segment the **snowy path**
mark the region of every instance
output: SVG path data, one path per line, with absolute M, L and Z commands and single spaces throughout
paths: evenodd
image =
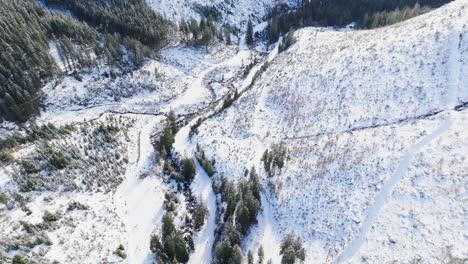
M 183 156 L 192 158 L 196 164 L 196 176 L 191 186 L 192 192 L 195 197 L 201 197 L 209 209 L 209 215 L 206 223 L 202 230 L 197 233 L 194 237 L 195 250 L 190 257 L 189 263 L 199 264 L 204 263 L 211 263 L 211 258 L 214 239 L 214 232 L 216 228 L 216 223 L 215 219 L 216 211 L 216 197 L 212 189 L 212 180 L 207 174 L 195 158 L 195 151 L 190 139 L 189 133 L 191 126 L 195 124 L 198 118 L 194 118 L 187 125 L 180 129 L 175 138 L 175 143 L 173 144 L 174 150 Z M 219 67 L 223 66 L 234 65 L 242 63 L 242 59 L 249 55 L 250 51 L 240 50 L 235 56 L 222 63 L 214 65 L 205 71 L 203 71 L 197 81 L 193 86 L 194 91 L 202 89 L 203 85 L 204 76 Z M 275 48 L 264 62 L 254 66 L 246 77 L 242 82 L 241 87 L 237 88 L 239 93 L 244 92 L 250 85 L 258 72 L 262 67 L 266 61 L 272 61 L 277 54 L 277 48 Z M 216 104 L 211 110 L 206 113 L 200 115 L 197 117 L 208 117 L 220 110 L 222 103 L 222 99 L 217 107 Z
M 131 147 L 129 154 L 130 165 L 124 180 L 115 193 L 114 200 L 118 214 L 125 225 L 128 236 L 128 263 L 151 263 L 153 259 L 149 247 L 150 235 L 159 222 L 163 213 L 164 191 L 164 185 L 158 177 L 148 177 L 140 179 L 140 175 L 154 166 L 154 158 L 155 154 L 150 139 L 152 129 L 162 121 L 164 116 L 143 115 L 138 115 L 138 123 L 132 135 L 138 143 Z M 215 217 L 216 207 L 216 197 L 212 190 L 212 180 L 196 161 L 196 175 L 191 187 L 194 197 L 201 197 L 207 205 L 210 212 L 207 222 L 201 231 L 195 234 L 194 239 L 196 247 L 190 258 L 190 263 L 210 263 L 216 225 Z M 178 98 L 161 109 L 161 113 L 166 113 L 172 110 L 177 111 L 193 105 L 201 104 L 212 97 L 209 89 L 204 83 L 206 76 L 219 67 L 242 65 L 243 61 L 251 56 L 250 50 L 240 50 L 236 55 L 221 62 L 211 65 L 206 69 L 198 73 L 194 83 Z M 208 109 L 199 112 L 188 124 L 181 128 L 175 137 L 174 149 L 181 155 L 191 157 L 195 162 L 194 149 L 191 143 L 189 134 L 191 126 L 195 123 L 198 117 L 208 117 L 217 112 L 224 101 L 220 100 L 209 105 Z M 253 67 L 242 83 L 239 92 L 246 90 L 263 64 L 262 63 Z M 277 53 L 277 48 L 266 60 L 271 61 Z
M 162 214 L 164 198 L 164 186 L 159 178 L 155 177 L 147 177 L 141 180 L 139 176 L 154 164 L 155 158 L 150 136 L 153 128 L 164 118 L 162 117 L 145 117 L 139 120 L 139 127 L 134 137 L 138 143 L 129 151 L 129 158 L 132 168 L 127 170 L 126 178 L 117 190 L 114 196 L 114 200 L 118 214 L 125 225 L 128 236 L 128 245 L 127 254 L 129 263 L 151 263 L 152 259 L 149 247 L 150 236 L 157 222 Z
M 191 256 L 189 263 L 211 263 L 211 251 L 214 240 L 214 233 L 216 226 L 215 218 L 216 206 L 216 197 L 212 190 L 212 185 L 211 178 L 206 173 L 195 158 L 193 146 L 191 144 L 189 134 L 191 125 L 196 121 L 192 121 L 187 125 L 179 130 L 179 131 L 175 137 L 174 150 L 185 157 L 190 157 L 196 162 L 196 176 L 191 186 L 192 192 L 195 197 L 201 197 L 209 209 L 209 215 L 206 223 L 202 230 L 199 231 L 194 237 L 195 250 Z
M 367 215 L 360 231 L 355 238 L 344 250 L 333 263 L 347 263 L 355 256 L 366 241 L 368 233 L 375 221 L 379 212 L 383 207 L 394 188 L 406 173 L 416 153 L 431 142 L 449 129 L 451 125 L 451 112 L 457 104 L 457 93 L 459 89 L 462 65 L 461 65 L 459 48 L 461 39 L 459 35 L 454 32 L 450 35 L 449 46 L 448 79 L 448 84 L 446 104 L 447 116 L 442 124 L 434 131 L 420 140 L 420 141 L 412 146 L 404 156 L 393 175 L 385 184 L 380 191 L 373 205 L 367 211 Z
M 264 251 L 264 259 L 280 260 L 281 258 L 279 250 L 281 243 L 281 238 L 277 236 L 276 227 L 276 221 L 273 214 L 271 206 L 270 198 L 267 194 L 261 193 L 261 209 L 257 217 L 258 222 L 255 227 L 249 234 L 245 240 L 246 242 L 242 249 L 245 250 L 250 249 L 256 255 L 261 244 Z
M 6 172 L 6 167 L 4 168 L 5 167 L 0 167 L 0 187 L 4 186 L 10 179 L 8 176 L 8 174 Z

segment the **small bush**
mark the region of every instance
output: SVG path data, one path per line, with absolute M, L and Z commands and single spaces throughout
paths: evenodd
M 190 158 L 184 158 L 182 162 L 183 169 L 182 170 L 184 178 L 187 182 L 191 182 L 193 179 L 196 173 L 196 169 L 195 162 Z
M 49 159 L 49 164 L 55 168 L 60 170 L 63 169 L 68 166 L 69 162 L 70 164 L 70 159 L 63 154 L 62 152 L 54 151 L 53 151 Z
M 23 160 L 19 162 L 19 164 L 26 173 L 35 173 L 39 171 L 40 171 L 40 169 L 37 165 L 30 161 L 27 160 Z
M 1 192 L 0 193 L 0 203 L 3 204 L 7 204 L 8 200 L 8 197 L 5 193 Z
M 13 162 L 15 159 L 12 155 L 3 151 L 1 151 L 0 154 L 0 162 L 4 162 L 9 163 Z
M 46 211 L 43 216 L 43 221 L 48 222 L 55 222 L 59 220 L 60 218 L 59 214 L 57 213 L 52 213 L 48 211 Z
M 29 264 L 30 262 L 25 258 L 21 256 L 17 255 L 15 255 L 12 261 L 12 264 Z
M 76 201 L 72 201 L 71 204 L 70 202 L 67 208 L 67 211 L 82 210 L 88 210 L 89 208 L 89 207 Z
M 20 221 L 20 223 L 26 232 L 31 234 L 32 233 L 34 232 L 33 226 L 29 223 L 24 221 Z
M 114 254 L 118 256 L 123 259 L 125 259 L 127 256 L 125 252 L 124 246 L 121 243 L 118 248 L 114 251 Z

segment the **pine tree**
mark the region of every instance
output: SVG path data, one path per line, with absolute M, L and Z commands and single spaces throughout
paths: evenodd
M 254 262 L 254 260 L 253 255 L 251 250 L 249 250 L 248 253 L 247 257 L 248 263 L 249 264 L 253 264 Z
M 264 250 L 262 245 L 260 245 L 258 249 L 258 264 L 263 264 L 264 256 Z
M 199 196 L 197 205 L 196 205 L 193 218 L 194 218 L 194 226 L 195 230 L 200 230 L 200 228 L 204 225 L 205 219 L 208 216 L 209 212 L 207 207 L 201 197 L 200 198 Z
M 195 167 L 195 162 L 190 158 L 184 158 L 182 162 L 182 171 L 184 178 L 187 182 L 191 182 L 192 181 L 194 177 L 196 172 Z
M 254 41 L 253 30 L 253 25 L 251 20 L 249 18 L 247 25 L 246 32 L 246 36 L 245 38 L 246 44 L 250 46 L 253 45 Z
M 239 245 L 235 244 L 233 248 L 231 257 L 229 261 L 230 264 L 241 264 L 242 262 L 242 252 Z
M 229 30 L 230 29 L 225 28 L 224 31 L 224 38 L 225 42 L 227 45 L 231 45 L 231 34 Z
M 268 36 L 269 42 L 270 44 L 276 42 L 278 39 L 280 34 L 278 26 L 278 22 L 276 18 L 274 18 L 271 22 L 269 26 L 268 32 Z
M 175 254 L 177 261 L 181 263 L 185 263 L 188 262 L 189 258 L 189 257 L 184 240 L 180 234 L 177 234 L 174 240 L 175 246 Z

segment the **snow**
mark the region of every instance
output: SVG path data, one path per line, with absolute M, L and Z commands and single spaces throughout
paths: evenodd
M 7 174 L 5 168 L 1 167 L 0 168 L 0 186 L 4 186 L 10 179 L 10 178 Z
M 154 177 L 150 177 L 140 178 L 141 175 L 149 170 L 154 164 L 156 160 L 154 148 L 152 147 L 151 140 L 152 129 L 157 125 L 160 124 L 163 117 L 148 117 L 139 119 L 135 133 L 132 137 L 137 138 L 137 150 L 133 149 L 131 152 L 131 161 L 124 181 L 119 187 L 115 193 L 114 198 L 118 214 L 125 225 L 127 232 L 128 249 L 127 251 L 129 263 L 152 263 L 152 256 L 149 245 L 150 240 L 150 236 L 155 226 L 159 223 L 163 213 L 163 206 L 165 190 L 160 178 Z
M 192 194 L 196 197 L 201 197 L 207 206 L 209 211 L 209 215 L 204 228 L 194 236 L 195 250 L 191 256 L 189 263 L 211 263 L 211 257 L 214 240 L 214 233 L 216 226 L 215 218 L 216 208 L 216 197 L 212 189 L 212 183 L 211 179 L 203 169 L 195 157 L 195 150 L 189 135 L 191 127 L 196 123 L 197 119 L 194 119 L 179 130 L 175 137 L 175 141 L 173 145 L 174 150 L 183 157 L 190 157 L 196 162 L 196 173 L 195 178 L 191 186 Z M 216 68 L 220 68 L 228 66 L 239 66 L 251 56 L 249 51 L 239 51 L 235 56 L 220 63 L 213 65 L 206 70 L 201 72 L 198 78 L 198 81 L 193 84 L 193 91 L 199 91 L 204 89 L 203 81 L 208 73 L 213 72 Z M 261 66 L 256 65 L 249 73 L 242 82 L 238 90 L 240 92 L 244 91 L 251 83 L 254 76 Z M 185 102 L 186 98 L 196 98 L 193 93 L 188 96 L 182 96 L 181 101 Z M 209 116 L 213 111 L 211 111 L 201 116 Z M 268 58 L 271 60 L 276 53 L 273 53 L 273 57 Z M 188 89 L 187 94 L 191 93 Z
M 374 30 L 357 31 L 349 29 L 307 28 L 296 31 L 297 43 L 280 54 L 276 46 L 264 57 L 265 48 L 248 49 L 242 35 L 238 46 L 215 45 L 209 48 L 171 47 L 161 51 L 161 61 L 149 60 L 139 69 L 128 73 L 106 66 L 82 73 L 82 82 L 70 76 L 49 82 L 44 88 L 46 109 L 36 121 L 41 124 L 87 124 L 113 116 L 131 117 L 135 122 L 128 131 L 129 142 L 124 143 L 129 159 L 122 182 L 113 193 L 59 192 L 30 193 L 26 205 L 31 211 L 30 216 L 17 206 L 10 210 L 0 206 L 1 240 L 25 235 L 19 221 L 41 223 L 44 211 L 64 211 L 72 200 L 89 206 L 89 210 L 66 212 L 55 228 L 46 231 L 52 242 L 51 247 L 37 246 L 26 254 L 45 261 L 57 260 L 63 263 L 152 263 L 154 259 L 149 249 L 150 236 L 159 227 L 164 210 L 164 194 L 171 186 L 158 177 L 160 171 L 151 142 L 151 135 L 164 127 L 165 115 L 171 110 L 189 122 L 176 134 L 174 148 L 180 156 L 194 157 L 195 147 L 198 143 L 208 156 L 216 159 L 216 170 L 233 180 L 241 178 L 245 169 L 255 166 L 260 175 L 264 189 L 258 222 L 242 244 L 243 252 L 256 252 L 262 244 L 266 258 L 280 263 L 279 246 L 284 235 L 292 231 L 302 238 L 307 252 L 306 263 L 385 263 L 395 261 L 405 263 L 420 255 L 426 263 L 441 263 L 448 258 L 468 259 L 467 221 L 467 143 L 468 111 L 454 109 L 468 100 L 468 6 L 466 1 L 458 0 L 432 12 L 396 25 Z M 267 25 L 259 19 L 274 5 L 294 1 L 237 1 L 229 8 L 224 1 L 181 1 L 147 0 L 154 9 L 174 19 L 197 17 L 195 4 L 215 6 L 224 14 L 221 22 L 234 25 L 243 31 L 248 17 L 254 19 L 254 31 L 263 31 Z M 208 207 L 209 215 L 203 228 L 194 234 L 195 249 L 189 263 L 210 263 L 214 241 L 216 198 L 211 187 L 211 179 L 196 161 L 196 175 L 191 187 L 194 197 L 201 197 Z M 289 150 L 286 167 L 274 177 L 266 176 L 261 159 L 263 151 L 282 141 Z M 0 191 L 9 193 L 17 191 L 12 180 L 16 165 L 0 169 Z M 236 89 L 241 97 L 222 112 L 223 97 Z M 199 117 L 209 118 L 199 127 L 197 136 L 189 137 L 190 128 Z M 29 145 L 14 150 L 14 157 L 24 156 L 35 147 Z M 122 260 L 113 253 L 121 243 L 128 257 Z M 51 55 L 59 62 L 56 43 L 50 42 Z M 78 132 L 64 140 L 73 142 L 81 137 Z M 2 129 L 9 131 L 19 128 L 2 123 Z M 111 70 L 117 74 L 115 78 L 105 77 Z M 244 71 L 251 63 L 255 64 L 245 76 Z M 184 215 L 186 207 L 177 209 Z M 9 251 L 8 256 L 21 252 Z
M 85 97 L 95 93 L 96 82 L 100 85 L 110 85 L 119 88 L 109 80 L 100 77 L 100 73 L 109 69 L 103 69 L 83 75 L 83 82 L 78 81 L 71 77 L 66 77 L 57 84 L 50 84 L 44 89 L 48 96 L 47 109 L 38 120 L 39 123 L 52 123 L 56 125 L 79 124 L 102 120 L 110 116 L 129 116 L 136 122 L 128 132 L 130 139 L 128 151 L 129 161 L 124 180 L 115 192 L 102 196 L 88 194 L 87 204 L 92 204 L 93 213 L 102 210 L 102 205 L 107 208 L 102 216 L 104 223 L 97 223 L 98 219 L 89 214 L 80 215 L 82 224 L 72 233 L 66 225 L 49 234 L 54 244 L 47 254 L 47 259 L 55 259 L 65 262 L 72 262 L 78 258 L 84 263 L 89 263 L 98 258 L 92 253 L 87 257 L 83 256 L 83 251 L 72 253 L 80 243 L 80 234 L 89 236 L 93 234 L 95 241 L 87 247 L 96 246 L 103 252 L 103 259 L 114 262 L 143 263 L 152 263 L 153 257 L 149 249 L 150 235 L 159 227 L 163 211 L 164 194 L 169 186 L 156 176 L 160 171 L 151 142 L 151 135 L 155 129 L 161 130 L 165 119 L 164 114 L 173 109 L 178 115 L 195 114 L 210 115 L 214 110 L 198 112 L 212 105 L 217 109 L 223 102 L 218 100 L 233 89 L 228 83 L 240 90 L 247 88 L 253 77 L 251 73 L 245 81 L 241 76 L 244 68 L 259 56 L 255 52 L 246 50 L 238 52 L 232 47 L 214 46 L 207 50 L 182 47 L 169 48 L 162 52 L 162 62 L 148 61 L 137 73 L 120 75 L 114 82 L 131 86 L 145 84 L 157 85 L 155 91 L 135 90 L 136 94 L 118 101 L 109 100 L 105 94 L 94 97 L 89 105 L 81 105 L 67 99 L 73 96 Z M 197 175 L 191 187 L 195 197 L 203 198 L 211 211 L 207 223 L 194 237 L 197 247 L 191 259 L 191 263 L 209 263 L 214 239 L 216 205 L 211 186 L 211 180 L 197 163 Z M 193 146 L 188 140 L 188 133 L 195 118 L 176 135 L 175 149 L 182 155 L 188 153 L 193 156 Z M 125 260 L 120 259 L 113 254 L 119 243 L 123 245 L 127 256 Z M 43 208 L 35 206 L 33 211 L 37 221 L 41 221 Z M 107 230 L 106 235 L 92 228 L 84 232 L 89 225 L 97 226 L 103 230 Z M 218 85 L 219 89 L 215 91 L 216 97 L 212 97 L 210 85 Z M 62 202 L 78 199 L 76 194 L 71 194 Z M 171 98 L 160 100 L 161 93 L 173 94 Z M 25 218 L 23 211 L 18 211 L 16 220 Z M 114 223 L 109 223 L 110 219 L 114 219 Z M 96 199 L 97 205 L 91 199 Z
M 460 230 L 467 230 L 466 216 L 466 187 L 468 183 L 466 159 L 466 143 L 468 139 L 466 133 L 462 132 L 468 123 L 466 112 L 448 112 L 452 121 L 450 128 L 443 134 L 424 147 L 414 158 L 404 177 L 396 186 L 391 197 L 382 209 L 367 237 L 367 242 L 356 255 L 351 263 L 357 263 L 364 258 L 370 262 L 374 262 L 379 259 L 400 256 L 401 261 L 409 262 L 413 257 L 420 256 L 425 260 L 437 263 L 453 258 L 466 259 L 468 243 L 465 232 Z M 382 247 L 378 245 L 388 244 L 390 240 L 394 241 L 392 247 Z M 455 246 L 450 246 L 456 240 Z
M 452 123 L 450 112 L 442 125 L 429 135 L 425 137 L 417 143 L 410 147 L 408 151 L 401 161 L 392 177 L 382 188 L 372 206 L 367 209 L 366 219 L 362 225 L 361 229 L 357 236 L 352 242 L 335 261 L 335 263 L 344 262 L 348 262 L 359 250 L 365 242 L 367 235 L 379 212 L 386 202 L 395 187 L 398 183 L 405 175 L 413 160 L 414 156 L 426 146 L 449 129 Z M 449 39 L 450 45 L 450 55 L 448 65 L 450 73 L 446 103 L 447 104 L 446 109 L 454 109 L 457 104 L 457 94 L 459 89 L 460 81 L 461 62 L 460 59 L 460 46 L 461 36 L 455 33 L 452 33 Z
M 411 164 L 415 154 L 432 141 L 449 129 L 451 124 L 450 117 L 447 117 L 443 124 L 432 133 L 421 140 L 410 148 L 399 164 L 393 176 L 387 181 L 378 194 L 376 199 L 373 205 L 367 209 L 365 222 L 364 220 L 360 231 L 353 242 L 344 250 L 341 256 L 336 259 L 335 263 L 348 262 L 359 250 L 364 243 L 368 232 L 376 218 L 379 212 L 392 192 L 394 188 L 403 177 Z
M 58 68 L 62 71 L 65 71 L 65 64 L 60 57 L 57 45 L 58 44 L 54 41 L 49 41 L 50 53 L 55 63 L 60 67 Z
M 215 217 L 216 207 L 216 197 L 212 190 L 211 178 L 207 175 L 194 156 L 194 150 L 189 139 L 190 126 L 194 124 L 194 121 L 179 130 L 175 137 L 175 142 L 173 145 L 175 151 L 183 157 L 190 157 L 196 162 L 196 174 L 191 186 L 192 194 L 196 197 L 201 197 L 207 206 L 209 211 L 207 222 L 203 228 L 194 237 L 195 250 L 191 255 L 189 263 L 211 263 L 211 252 L 214 241 L 214 231 L 216 227 Z
M 156 12 L 167 15 L 165 16 L 172 20 L 178 22 L 182 19 L 188 20 L 193 18 L 198 20 L 202 18 L 197 10 L 199 6 L 212 7 L 219 11 L 222 17 L 220 22 L 218 21 L 220 25 L 227 24 L 236 27 L 244 32 L 246 24 L 249 19 L 252 19 L 255 24 L 263 20 L 263 17 L 274 7 L 279 4 L 287 4 L 290 6 L 295 6 L 298 1 L 288 0 L 258 0 L 260 1 L 242 0 L 234 1 L 230 2 L 222 0 L 213 0 L 209 1 L 205 0 L 145 0 Z
M 459 197 L 450 199 L 449 207 L 435 201 L 441 197 L 440 193 L 459 189 L 461 175 L 466 175 L 466 166 L 454 166 L 452 175 L 445 173 L 444 185 L 424 185 L 419 195 L 426 198 L 397 199 L 404 204 L 391 201 L 397 192 L 409 192 L 413 186 L 398 187 L 413 176 L 403 175 L 415 167 L 434 182 L 437 178 L 437 166 L 430 160 L 422 161 L 416 158 L 423 153 L 434 153 L 435 142 L 445 137 L 447 146 L 442 155 L 461 161 L 467 158 L 466 147 L 453 148 L 464 140 L 463 132 L 449 132 L 462 126 L 467 111 L 455 112 L 453 107 L 467 102 L 468 38 L 467 2 L 455 1 L 443 7 L 427 14 L 396 25 L 374 30 L 355 31 L 324 28 L 307 28 L 296 31 L 297 42 L 285 52 L 278 54 L 266 71 L 257 78 L 254 85 L 229 109 L 202 124 L 193 144 L 199 144 L 207 155 L 216 159 L 216 170 L 233 179 L 241 178 L 244 169 L 254 164 L 260 172 L 268 195 L 272 218 L 260 216 L 259 224 L 245 248 L 255 251 L 261 240 L 280 240 L 286 233 L 293 232 L 301 236 L 307 251 L 307 263 L 330 263 L 343 255 L 343 262 L 361 263 L 367 260 L 371 263 L 381 263 L 394 261 L 409 262 L 414 256 L 411 252 L 419 252 L 424 261 L 429 263 L 440 262 L 447 253 L 443 250 L 450 247 L 452 255 L 467 259 L 466 238 L 457 234 L 466 227 L 461 224 L 466 206 Z M 285 142 L 290 158 L 280 175 L 269 178 L 265 175 L 260 160 L 262 152 L 277 142 Z M 406 227 L 400 230 L 391 227 L 410 218 L 411 214 L 424 219 L 424 232 Z M 436 210 L 422 211 L 407 203 L 420 203 L 424 201 L 438 206 Z M 273 226 L 274 236 L 262 228 L 267 222 Z M 431 233 L 431 229 L 447 231 L 443 235 Z M 434 219 L 451 219 L 444 215 L 454 216 L 452 221 L 439 221 Z M 399 208 L 405 208 L 406 215 L 399 216 Z M 414 241 L 403 239 L 412 236 Z M 397 244 L 388 242 L 391 237 Z

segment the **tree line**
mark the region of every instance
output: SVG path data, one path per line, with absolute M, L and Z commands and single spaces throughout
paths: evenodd
M 280 9 L 276 9 L 270 16 L 270 20 L 268 32 L 268 38 L 270 43 L 276 42 L 280 35 L 285 34 L 294 28 L 299 28 L 309 26 L 343 26 L 357 21 L 361 27 L 368 28 L 387 25 L 395 23 L 414 16 L 407 13 L 419 14 L 431 8 L 436 8 L 452 0 L 355 0 L 351 1 L 345 0 L 330 0 L 326 1 L 318 0 L 302 0 L 298 8 L 294 10 Z M 378 13 L 382 16 L 386 16 L 386 12 L 394 12 L 392 15 L 393 19 L 379 19 L 378 23 L 372 23 L 373 19 L 378 19 Z M 414 7 L 415 11 L 407 12 Z M 397 16 L 395 12 L 399 13 Z
M 121 36 L 133 38 L 150 47 L 155 48 L 160 48 L 168 44 L 170 40 L 170 36 L 176 29 L 175 24 L 170 21 L 150 8 L 144 0 L 46 0 L 45 3 L 50 6 L 62 6 L 69 10 L 80 19 L 111 34 L 116 33 L 120 34 Z
M 60 5 L 71 11 L 79 20 L 73 17 L 50 11 L 42 7 L 34 0 L 17 1 L 13 0 L 0 1 L 0 48 L 1 52 L 0 57 L 0 121 L 5 120 L 17 122 L 22 122 L 39 113 L 40 100 L 40 88 L 44 82 L 61 73 L 50 53 L 49 43 L 52 39 L 56 44 L 59 57 L 64 64 L 64 69 L 66 73 L 78 72 L 85 69 L 89 69 L 97 65 L 107 63 L 112 66 L 120 66 L 124 63 L 131 63 L 136 66 L 140 65 L 145 57 L 152 56 L 151 48 L 159 48 L 168 43 L 171 37 L 173 30 L 177 30 L 176 25 L 150 9 L 143 0 L 134 0 L 130 1 L 120 0 L 92 1 L 74 0 L 46 0 L 45 4 L 53 6 Z M 122 46 L 125 46 L 130 61 L 124 62 Z
M 246 171 L 246 179 L 242 180 L 237 183 L 232 182 L 223 176 L 219 179 L 214 179 L 213 184 L 213 189 L 215 193 L 221 195 L 222 206 L 222 210 L 218 212 L 217 220 L 218 224 L 215 234 L 216 241 L 214 245 L 214 254 L 212 263 L 229 263 L 238 264 L 242 263 L 243 255 L 240 247 L 243 240 L 253 225 L 257 223 L 257 216 L 261 206 L 260 194 L 262 189 L 259 177 L 253 167 L 250 172 Z

